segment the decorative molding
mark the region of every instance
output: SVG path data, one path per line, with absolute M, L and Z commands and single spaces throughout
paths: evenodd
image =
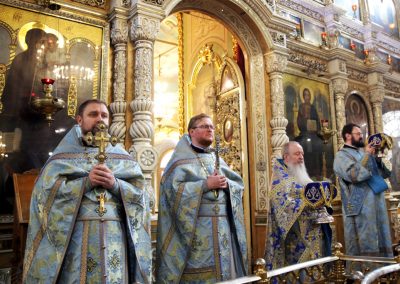
M 286 47 L 286 35 L 283 33 L 277 31 L 271 30 L 269 32 L 272 38 L 274 44 L 279 46 Z
M 16 7 L 31 10 L 43 14 L 51 15 L 56 17 L 60 17 L 69 20 L 74 20 L 85 23 L 90 24 L 97 26 L 104 27 L 108 26 L 108 23 L 104 20 L 100 20 L 95 18 L 82 16 L 81 14 L 69 12 L 64 9 L 56 10 L 45 9 L 41 6 L 36 4 L 23 1 L 19 0 L 1 0 L 1 4 L 10 5 Z
M 282 5 L 300 13 L 307 16 L 312 18 L 318 21 L 323 22 L 324 18 L 322 14 L 309 8 L 302 5 L 297 2 L 296 2 L 289 0 L 278 0 L 278 4 Z
M 315 57 L 298 52 L 289 51 L 289 55 L 288 60 L 294 63 L 302 65 L 307 67 L 307 69 L 308 69 L 320 72 L 327 72 L 327 63 Z
M 160 26 L 160 20 L 152 17 L 150 17 L 143 15 L 137 15 L 133 18 L 130 30 L 130 36 L 133 42 L 134 41 L 143 40 L 147 40 L 153 42 L 154 42 L 155 38 L 158 33 Z
M 144 2 L 149 4 L 158 6 L 162 6 L 164 2 L 164 0 L 141 0 Z
M 364 38 L 363 33 L 362 31 L 358 30 L 353 27 L 349 26 L 344 23 L 341 24 L 340 30 L 361 41 L 363 41 Z
M 264 0 L 262 1 L 266 6 L 266 7 L 270 9 L 273 13 L 274 10 L 275 12 L 276 6 L 275 0 Z
M 105 9 L 106 7 L 106 1 L 104 0 L 71 0 L 72 2 L 76 2 L 90 6 L 94 7 L 99 8 Z
M 384 78 L 383 81 L 385 88 L 386 89 L 395 93 L 392 96 L 396 98 L 400 98 L 400 83 L 398 83 L 388 80 Z
M 359 71 L 354 69 L 348 68 L 347 70 L 348 78 L 356 81 L 360 81 L 366 83 L 368 82 L 368 77 L 367 73 Z
M 355 91 L 360 93 L 364 93 L 368 92 L 368 90 L 367 85 L 356 82 L 348 82 L 348 89 L 347 87 L 348 92 L 352 92 Z

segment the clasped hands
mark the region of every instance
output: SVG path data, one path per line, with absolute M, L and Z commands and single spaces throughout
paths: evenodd
M 95 166 L 94 166 L 90 172 L 89 173 L 89 179 L 92 186 L 95 187 L 99 186 L 104 188 L 107 189 L 111 189 L 113 188 L 116 181 L 114 175 L 110 169 L 104 164 L 99 164 Z
M 220 189 L 224 189 L 228 188 L 227 178 L 225 176 L 221 175 L 219 175 L 217 171 L 213 171 L 215 172 L 211 175 L 207 177 L 207 182 L 206 180 L 207 186 L 207 187 L 209 190 Z

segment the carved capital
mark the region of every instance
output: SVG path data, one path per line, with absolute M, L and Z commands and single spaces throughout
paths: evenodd
M 127 43 L 128 39 L 128 24 L 126 20 L 124 19 L 116 18 L 112 20 L 111 27 L 111 43 L 114 45 L 123 43 Z
M 155 18 L 148 17 L 143 15 L 136 15 L 132 20 L 131 26 L 130 29 L 130 36 L 133 41 L 144 40 L 154 41 L 156 36 L 158 33 L 160 25 L 160 20 Z
M 373 104 L 382 104 L 384 100 L 385 92 L 384 88 L 380 87 L 375 87 L 377 88 L 371 88 L 370 91 L 370 102 Z
M 286 55 L 277 53 L 276 52 L 272 52 L 265 55 L 265 62 L 266 70 L 268 74 L 275 72 L 279 72 L 282 73 L 285 71 L 287 64 L 288 58 Z
M 343 95 L 347 93 L 348 87 L 348 80 L 345 78 L 337 78 L 332 80 L 333 91 L 335 95 L 339 94 L 343 94 Z

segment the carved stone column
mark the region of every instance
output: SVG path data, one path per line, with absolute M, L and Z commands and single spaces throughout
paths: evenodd
M 126 108 L 127 104 L 125 98 L 125 94 L 126 86 L 125 82 L 126 74 L 126 52 L 128 37 L 128 26 L 126 18 L 121 18 L 117 16 L 111 22 L 111 42 L 114 47 L 113 83 L 113 102 L 109 105 L 112 113 L 112 123 L 110 127 L 110 134 L 116 136 L 122 140 L 124 140 L 126 131 L 125 116 Z
M 134 56 L 135 60 L 134 71 L 134 89 L 133 100 L 130 104 L 133 114 L 133 121 L 130 127 L 130 135 L 132 139 L 132 145 L 129 150 L 131 154 L 139 163 L 145 176 L 146 180 L 150 181 L 152 173 L 156 167 L 158 155 L 151 143 L 154 135 L 154 127 L 152 119 L 152 113 L 153 103 L 152 99 L 153 83 L 153 47 L 155 38 L 159 30 L 160 19 L 141 14 L 137 9 L 131 21 L 130 34 L 131 38 L 134 43 Z
M 340 149 L 344 144 L 344 142 L 342 136 L 341 137 L 342 130 L 346 122 L 345 111 L 345 102 L 344 100 L 347 92 L 348 86 L 348 82 L 347 78 L 341 77 L 337 77 L 332 79 L 332 83 L 335 103 L 336 117 L 337 136 L 338 148 Z
M 283 145 L 290 140 L 286 134 L 286 128 L 288 121 L 284 116 L 285 109 L 284 98 L 283 84 L 282 75 L 287 65 L 287 55 L 285 54 L 274 51 L 266 54 L 265 56 L 266 66 L 266 70 L 269 76 L 270 84 L 271 96 L 272 118 L 270 122 L 272 129 L 272 135 L 271 139 L 272 149 L 272 157 L 274 158 L 281 157 L 281 150 Z
M 368 74 L 368 84 L 370 85 L 369 89 L 370 101 L 372 105 L 373 118 L 375 130 L 375 133 L 383 132 L 382 117 L 382 105 L 384 98 L 385 93 L 382 74 L 376 72 L 374 73 Z

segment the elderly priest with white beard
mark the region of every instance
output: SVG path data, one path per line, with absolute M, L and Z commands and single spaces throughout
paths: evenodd
M 304 162 L 304 154 L 302 146 L 298 142 L 290 141 L 283 146 L 282 153 L 283 159 L 275 159 L 273 164 L 272 175 L 272 185 L 270 193 L 270 208 L 268 218 L 268 226 L 265 257 L 266 261 L 266 269 L 271 270 L 298 263 L 330 255 L 331 237 L 331 230 L 329 224 L 318 224 L 316 221 L 316 210 L 307 205 L 301 197 L 304 186 L 312 181 L 307 172 Z

